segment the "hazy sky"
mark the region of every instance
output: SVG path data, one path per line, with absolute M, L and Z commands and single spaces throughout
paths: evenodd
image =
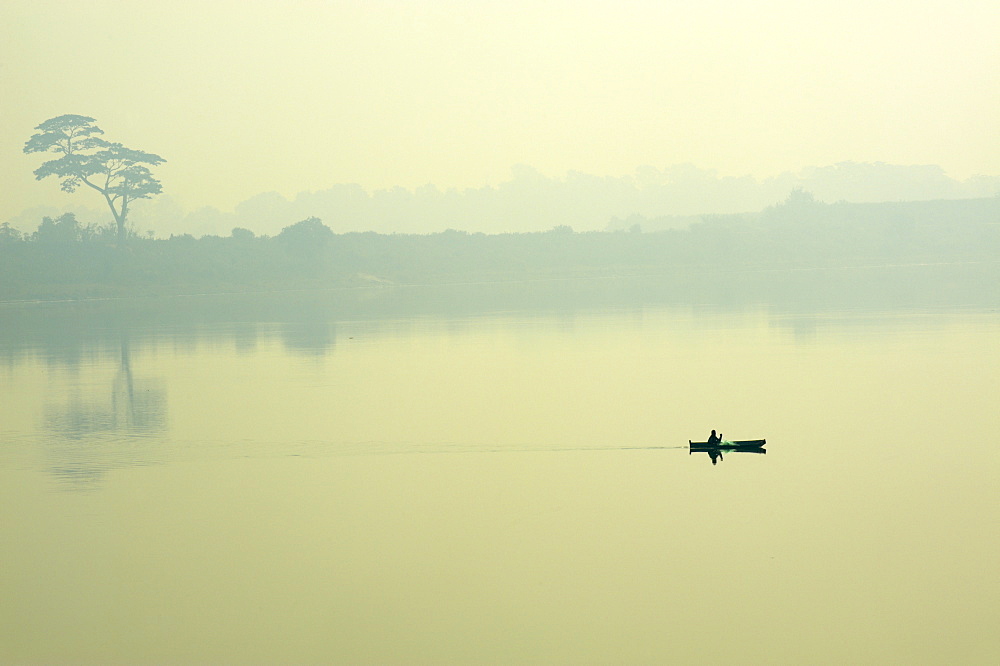
M 941 165 L 952 177 L 1000 173 L 1000 4 L 993 0 L 794 0 L 523 1 L 444 1 L 200 0 L 196 2 L 1 0 L 0 16 L 0 220 L 31 206 L 79 199 L 82 205 L 101 206 L 96 193 L 62 194 L 55 179 L 36 182 L 31 173 L 42 157 L 21 152 L 35 125 L 52 116 L 73 113 L 95 117 L 109 139 L 162 155 L 169 162 L 156 170 L 165 187 L 186 209 L 209 205 L 225 209 L 259 192 L 273 190 L 288 195 L 354 181 L 369 189 L 434 183 L 443 188 L 476 186 L 508 180 L 513 164 L 530 164 L 551 177 L 573 170 L 602 175 L 626 175 L 640 165 L 662 166 L 689 162 L 730 175 L 766 175 L 849 160 Z

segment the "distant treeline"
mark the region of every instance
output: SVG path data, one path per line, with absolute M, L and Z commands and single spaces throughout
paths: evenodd
M 248 228 L 258 234 L 276 235 L 285 227 L 309 217 L 319 217 L 337 233 L 364 232 L 419 234 L 436 233 L 450 228 L 488 234 L 544 231 L 563 224 L 579 231 L 624 231 L 639 225 L 643 233 L 686 228 L 704 214 L 729 214 L 757 211 L 781 201 L 798 187 L 810 192 L 820 201 L 866 203 L 889 201 L 921 201 L 984 198 L 1000 194 L 1000 176 L 974 176 L 961 181 L 950 177 L 938 166 L 848 162 L 765 178 L 723 176 L 691 165 L 677 165 L 665 168 L 639 167 L 633 174 L 613 177 L 571 171 L 560 177 L 549 177 L 526 165 L 512 168 L 510 180 L 468 189 L 442 188 L 429 184 L 413 189 L 399 187 L 369 190 L 358 184 L 341 183 L 316 191 L 305 191 L 289 198 L 276 192 L 260 193 L 225 211 L 208 206 L 186 211 L 169 191 L 150 200 L 137 201 L 129 210 L 129 219 L 140 231 L 153 230 L 158 238 L 190 233 L 198 237 L 209 234 L 227 236 L 234 227 Z M 0 218 L 15 228 L 32 231 L 44 216 L 57 217 L 72 210 L 83 223 L 101 224 L 108 211 L 85 208 L 87 199 L 72 198 L 73 208 L 41 206 Z
M 783 203 L 753 214 L 706 216 L 688 229 L 643 233 L 638 225 L 629 230 L 577 233 L 565 225 L 543 232 L 486 235 L 451 230 L 430 235 L 359 233 L 336 234 L 317 217 L 292 224 L 273 237 L 258 236 L 246 229 L 234 228 L 229 236 L 171 236 L 168 240 L 131 236 L 122 243 L 105 229 L 81 225 L 72 214 L 47 219 L 30 235 L 0 224 L 0 300 L 83 298 L 94 297 L 270 291 L 289 289 L 401 284 L 428 284 L 580 277 L 656 276 L 683 281 L 695 272 L 876 266 L 885 264 L 974 263 L 995 266 L 1000 258 L 1000 198 L 871 204 L 821 204 L 804 191 L 796 191 Z

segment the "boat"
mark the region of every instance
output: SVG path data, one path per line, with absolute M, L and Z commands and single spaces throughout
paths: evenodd
M 731 441 L 725 440 L 715 443 L 689 441 L 689 446 L 692 452 L 696 451 L 701 452 L 713 450 L 730 451 L 753 451 L 764 448 L 766 442 L 765 438 L 756 440 L 741 440 Z

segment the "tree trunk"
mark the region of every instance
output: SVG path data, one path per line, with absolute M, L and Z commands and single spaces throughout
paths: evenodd
M 125 223 L 127 211 L 126 206 L 127 204 L 123 202 L 122 211 L 120 212 L 115 208 L 114 203 L 110 196 L 106 192 L 102 192 L 115 220 L 117 232 L 116 237 L 119 242 L 124 242 L 125 238 Z
M 118 221 L 118 239 L 124 243 L 126 231 L 126 223 L 128 211 L 128 199 L 123 196 L 120 214 Z

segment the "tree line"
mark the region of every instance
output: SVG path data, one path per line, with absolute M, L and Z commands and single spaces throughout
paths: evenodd
M 189 293 L 240 292 L 375 285 L 612 276 L 679 276 L 718 271 L 731 272 L 896 264 L 979 262 L 996 267 L 1000 251 L 1000 199 L 884 204 L 824 204 L 797 190 L 783 203 L 752 215 L 707 216 L 687 229 L 645 233 L 640 230 L 579 233 L 564 225 L 543 232 L 488 234 L 450 230 L 434 234 L 335 233 L 315 216 L 288 226 L 271 238 L 236 226 L 228 237 L 176 235 L 164 240 L 118 232 L 117 226 L 80 225 L 72 214 L 45 219 L 31 235 L 0 224 L 0 299 L 98 297 Z

